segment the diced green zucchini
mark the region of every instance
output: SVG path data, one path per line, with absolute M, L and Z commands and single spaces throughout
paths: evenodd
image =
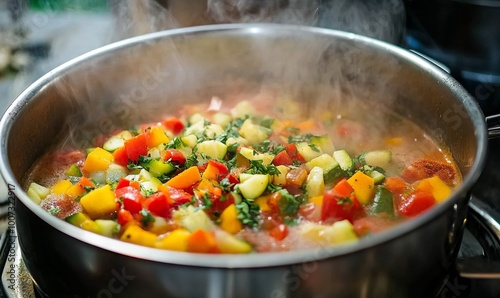
M 111 220 L 108 220 L 98 219 L 94 221 L 99 228 L 99 234 L 104 235 L 102 236 L 112 237 L 116 228 L 117 224 L 115 221 Z
M 320 148 L 323 153 L 331 154 L 334 152 L 335 148 L 330 136 L 326 135 L 322 135 L 324 136 L 315 136 L 311 137 L 310 143 Z
M 192 124 L 196 123 L 201 121 L 201 122 L 205 121 L 205 117 L 199 113 L 196 113 L 192 115 L 189 119 L 189 123 Z
M 120 178 L 125 177 L 127 174 L 127 169 L 124 167 L 117 164 L 112 163 L 108 168 L 106 171 L 106 180 L 109 184 L 110 183 L 116 182 L 120 180 Z
M 247 116 L 245 115 L 252 116 L 255 114 L 255 110 L 253 106 L 250 102 L 243 100 L 244 101 L 240 101 L 231 111 L 231 114 L 233 118 L 241 118 Z
M 213 115 L 213 122 L 218 125 L 219 125 L 223 128 L 226 128 L 232 120 L 232 119 L 231 115 L 222 112 L 218 112 Z
M 325 186 L 323 176 L 323 169 L 317 166 L 315 166 L 310 172 L 308 175 L 306 182 L 306 190 L 308 198 L 310 198 L 322 195 L 324 191 Z
M 216 159 L 223 159 L 227 152 L 227 146 L 223 143 L 219 141 L 215 140 L 207 140 L 209 141 L 204 141 L 198 144 L 197 147 L 197 153 L 199 154 L 203 154 L 208 157 Z
M 246 147 L 242 147 L 238 153 L 249 160 L 262 160 L 262 164 L 265 166 L 270 165 L 274 158 L 274 155 L 267 153 L 259 153 L 252 149 Z
M 248 140 L 245 139 L 241 137 L 232 138 L 234 137 L 230 137 L 226 140 L 226 144 L 228 147 L 228 151 L 231 147 L 232 150 L 236 150 L 237 148 L 238 147 L 249 144 Z M 237 144 L 237 147 L 233 146 L 233 144 Z
M 151 180 L 142 182 L 140 184 L 141 190 L 141 194 L 145 195 L 143 196 L 148 196 L 148 194 L 154 193 L 158 191 L 158 186 L 162 185 L 161 181 L 154 177 Z
M 167 174 L 175 170 L 175 168 L 172 164 L 168 162 L 164 162 L 160 160 L 153 159 L 149 164 L 149 171 L 154 177 L 158 177 L 162 175 Z
M 245 120 L 239 131 L 239 134 L 244 138 L 251 144 L 256 144 L 268 139 L 269 135 L 268 133 L 268 129 L 265 128 L 259 125 L 254 124 L 250 119 L 246 119 L 248 120 Z
M 106 184 L 106 182 L 107 176 L 106 178 L 107 172 L 105 171 L 95 171 L 90 174 L 90 179 L 94 181 L 95 182 L 100 185 L 105 184 Z
M 212 230 L 215 226 L 211 219 L 208 216 L 202 209 L 195 209 L 192 205 L 187 207 L 182 207 L 178 209 L 178 210 L 174 212 L 173 217 L 176 221 L 180 221 L 180 224 L 186 229 L 191 232 L 197 231 L 195 230 L 200 229 L 207 231 Z
M 325 153 L 317 157 L 306 163 L 307 168 L 310 170 L 316 166 L 322 168 L 323 174 L 324 184 L 329 183 L 337 179 L 345 174 L 345 173 L 342 169 L 339 164 L 334 158 L 334 157 L 330 155 Z
M 286 185 L 286 176 L 290 170 L 287 166 L 281 165 L 280 165 L 276 167 L 280 173 L 281 174 L 275 175 L 273 175 L 273 179 L 272 180 L 273 184 L 278 185 Z
M 194 123 L 188 127 L 186 129 L 184 133 L 186 135 L 194 135 L 197 137 L 202 137 L 204 133 L 205 128 L 205 124 L 203 120 L 195 123 Z
M 109 138 L 103 145 L 103 149 L 108 150 L 106 151 L 112 152 L 121 147 L 124 146 L 125 141 L 132 138 L 133 136 L 129 131 L 125 130 Z
M 385 178 L 385 175 L 376 170 L 372 170 L 369 175 L 374 179 L 375 184 L 378 184 L 383 182 Z
M 367 165 L 380 167 L 382 168 L 386 166 L 390 163 L 392 159 L 392 155 L 390 151 L 386 150 L 378 150 L 374 151 L 370 151 L 363 154 L 362 157 L 364 161 Z
M 31 200 L 37 204 L 40 204 L 42 200 L 46 198 L 50 193 L 50 189 L 43 186 L 34 182 L 32 182 L 29 187 L 27 192 L 28 198 L 29 196 Z
M 79 177 L 83 176 L 82 175 L 82 173 L 80 169 L 76 164 L 72 164 L 65 173 L 66 176 Z
M 266 189 L 269 182 L 269 175 L 265 174 L 241 174 L 240 179 L 241 183 L 237 186 L 244 198 L 248 200 L 252 200 L 260 196 Z
M 297 149 L 299 153 L 303 156 L 306 162 L 310 161 L 315 158 L 323 154 L 320 148 L 316 147 L 312 147 L 306 142 L 301 142 L 296 144 Z
M 204 135 L 210 139 L 214 139 L 216 138 L 224 132 L 224 130 L 220 125 L 216 124 L 209 124 L 209 125 L 205 127 L 204 134 Z
M 198 144 L 196 135 L 192 134 L 190 135 L 188 135 L 181 137 L 181 141 L 187 146 L 191 148 L 193 148 Z
M 390 216 L 394 216 L 394 212 L 393 197 L 392 193 L 383 186 L 377 186 L 376 189 L 375 198 L 374 196 L 373 202 L 369 208 L 372 213 L 377 214 L 386 214 Z
M 87 215 L 81 212 L 78 212 L 74 214 L 65 218 L 66 221 L 76 226 L 86 230 L 89 231 L 96 233 L 100 233 L 101 232 L 101 228 Z
M 345 150 L 336 150 L 338 151 L 334 151 L 333 155 L 336 160 L 339 164 L 342 170 L 346 171 L 350 171 L 354 169 L 354 164 L 352 159 L 349 155 Z

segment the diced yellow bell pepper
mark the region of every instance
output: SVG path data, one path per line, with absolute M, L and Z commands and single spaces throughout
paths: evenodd
M 386 144 L 392 146 L 398 146 L 402 144 L 403 140 L 403 138 L 399 137 L 394 137 L 386 139 Z
M 114 160 L 113 154 L 101 148 L 96 148 L 88 154 L 86 159 L 84 163 L 83 170 L 87 172 L 103 171 L 107 170 L 110 165 Z
M 354 190 L 354 193 L 359 202 L 364 205 L 368 204 L 373 198 L 375 194 L 375 188 L 374 179 L 360 171 L 357 171 L 354 175 L 347 180 L 347 181 L 351 186 Z
M 433 176 L 433 177 L 425 179 L 419 182 L 419 183 L 416 189 L 432 193 L 437 202 L 441 202 L 443 201 L 451 195 L 452 189 L 441 179 L 437 176 Z
M 160 126 L 153 126 L 147 135 L 147 145 L 150 149 L 151 148 L 155 147 L 163 143 L 168 143 L 170 140 L 163 130 Z
M 323 196 L 315 196 L 317 197 L 313 197 L 309 199 L 309 203 L 310 202 L 316 205 L 317 206 L 322 206 L 323 202 Z
M 231 234 L 235 234 L 239 232 L 243 228 L 241 223 L 237 217 L 238 216 L 235 204 L 231 204 L 223 211 L 220 217 L 220 222 L 221 220 L 220 226 L 223 230 Z
M 216 180 L 218 179 L 219 169 L 214 166 L 210 163 L 209 163 L 203 173 L 202 177 L 203 179 Z
M 67 190 L 73 186 L 73 184 L 68 180 L 60 180 L 60 181 L 55 184 L 55 185 L 51 187 L 51 193 L 55 195 L 58 195 L 65 194 Z
M 267 202 L 268 202 L 268 200 L 269 196 L 262 196 L 260 197 L 256 198 L 254 202 L 259 206 L 260 210 L 264 212 L 271 211 L 271 209 Z
M 116 210 L 115 196 L 109 184 L 104 186 L 96 189 L 87 194 L 80 199 L 80 202 L 84 211 L 93 219 L 104 217 L 108 215 Z
M 144 230 L 140 227 L 136 225 L 128 225 L 126 229 L 120 238 L 120 240 L 127 242 L 150 247 L 155 247 L 157 242 L 157 235 L 153 233 Z
M 176 229 L 166 236 L 156 242 L 156 247 L 162 249 L 178 251 L 187 251 L 187 238 L 192 234 L 188 231 L 184 229 Z

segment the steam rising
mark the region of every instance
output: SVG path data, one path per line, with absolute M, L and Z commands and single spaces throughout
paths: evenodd
M 239 93 L 258 95 L 277 86 L 291 98 L 310 101 L 307 114 L 313 116 L 327 109 L 338 110 L 344 114 L 351 108 L 356 109 L 356 99 L 366 100 L 375 93 L 382 94 L 392 78 L 389 70 L 397 68 L 397 63 L 388 57 L 381 63 L 370 58 L 363 44 L 355 45 L 346 41 L 333 42 L 322 37 L 301 36 L 293 34 L 293 30 L 271 41 L 266 36 L 250 37 L 229 42 L 210 37 L 195 36 L 186 39 L 182 37 L 146 43 L 105 56 L 87 63 L 74 73 L 57 82 L 59 89 L 72 108 L 71 133 L 65 144 L 82 148 L 89 147 L 96 135 L 106 134 L 128 125 L 157 120 L 163 114 L 175 111 L 175 107 L 189 102 L 210 101 L 213 95 L 224 99 Z M 320 26 L 345 30 L 395 42 L 400 38 L 404 20 L 403 5 L 397 0 L 365 1 L 331 1 L 271 0 L 267 1 L 247 0 L 209 0 L 202 9 L 184 10 L 191 8 L 186 4 L 204 1 L 173 0 L 166 9 L 156 1 L 141 1 L 127 0 L 119 2 L 114 6 L 115 24 L 115 40 L 147 33 L 189 25 L 186 21 L 213 23 L 247 23 L 262 22 Z M 372 76 L 366 76 L 367 69 L 377 70 L 388 73 L 374 81 Z M 368 117 L 380 120 L 380 116 L 372 112 Z M 387 96 L 387 105 L 393 99 Z M 181 14 L 190 12 L 189 18 Z M 363 90 L 377 91 L 369 94 Z M 192 12 L 201 12 L 197 17 Z

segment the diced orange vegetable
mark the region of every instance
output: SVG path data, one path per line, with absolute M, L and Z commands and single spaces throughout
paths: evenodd
M 220 222 L 221 220 L 220 226 L 222 229 L 231 234 L 235 234 L 239 232 L 243 227 L 241 223 L 237 217 L 238 215 L 235 204 L 231 204 L 223 211 L 220 217 Z
M 65 191 L 66 195 L 73 197 L 71 198 L 76 198 L 84 194 L 85 193 L 85 189 L 79 184 L 78 183 L 74 185 L 73 185 L 68 189 Z
M 184 229 L 180 229 L 180 228 L 173 231 L 169 234 L 163 238 L 158 241 L 157 240 L 156 247 L 159 248 L 168 250 L 181 251 L 187 251 L 187 239 L 190 235 L 191 233 Z
M 354 193 L 359 202 L 364 205 L 368 204 L 373 198 L 375 194 L 375 190 L 374 179 L 360 171 L 357 171 L 354 175 L 347 180 L 347 181 L 352 187 L 354 189 Z
M 192 166 L 166 182 L 166 185 L 169 186 L 176 188 L 183 189 L 187 188 L 191 186 L 197 182 L 201 180 L 201 176 L 199 170 L 197 166 Z
M 109 185 L 105 185 L 90 192 L 81 198 L 80 202 L 84 211 L 93 219 L 105 217 L 115 211 L 117 206 L 116 207 L 115 197 L 114 193 Z
M 113 156 L 116 163 L 124 167 L 128 165 L 129 161 L 128 160 L 127 152 L 124 146 L 123 146 L 121 147 L 120 147 L 113 152 Z
M 316 129 L 317 129 L 317 125 L 315 121 L 313 120 L 305 120 L 307 121 L 303 121 L 297 124 L 296 127 L 302 132 L 310 132 Z
M 129 186 L 133 187 L 139 190 L 140 190 L 140 182 L 138 181 L 132 180 L 134 181 L 130 181 Z
M 203 173 L 202 178 L 207 179 L 213 180 L 217 180 L 218 178 L 219 171 L 218 168 L 213 165 L 209 163 Z
M 350 197 L 350 196 L 354 190 L 353 188 L 346 179 L 343 179 L 337 183 L 333 189 L 333 190 L 338 196 L 343 197 Z
M 95 185 L 91 180 L 86 177 L 81 177 L 78 182 L 77 184 L 78 184 L 83 187 L 95 187 Z
M 302 168 L 294 168 L 287 173 L 286 177 L 286 181 L 287 185 L 291 185 L 300 186 L 306 181 L 308 175 L 306 170 Z
M 441 179 L 437 176 L 433 176 L 433 177 L 425 179 L 420 182 L 419 183 L 416 189 L 419 190 L 429 192 L 433 195 L 437 202 L 441 202 L 443 201 L 450 196 L 452 191 L 450 187 Z
M 407 190 L 407 186 L 406 182 L 402 179 L 398 177 L 388 177 L 387 179 L 386 177 L 385 184 L 386 188 L 393 193 L 400 194 L 406 191 Z
M 67 190 L 73 186 L 73 184 L 68 180 L 61 180 L 55 184 L 51 189 L 51 193 L 57 195 L 65 194 Z
M 140 227 L 136 225 L 128 225 L 126 229 L 120 238 L 123 241 L 140 245 L 152 247 L 155 247 L 157 242 L 157 235 L 151 232 L 145 231 Z
M 222 194 L 222 190 L 219 186 L 219 184 L 215 181 L 206 179 L 202 179 L 200 183 L 196 186 L 196 189 L 200 191 L 204 191 L 216 196 L 219 196 L 219 198 Z
M 216 249 L 216 244 L 215 237 L 209 232 L 199 229 L 190 234 L 187 238 L 187 249 L 189 252 L 204 253 L 208 253 Z
M 163 143 L 168 143 L 170 140 L 163 130 L 160 126 L 152 126 L 151 129 L 146 132 L 147 144 L 148 147 L 151 148 L 155 147 Z
M 114 160 L 113 154 L 101 148 L 96 148 L 90 152 L 87 157 L 84 163 L 83 170 L 87 172 L 103 171 L 107 170 L 109 166 Z

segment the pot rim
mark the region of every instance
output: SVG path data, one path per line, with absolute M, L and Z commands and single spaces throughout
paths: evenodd
M 257 24 L 235 24 L 209 25 L 167 30 L 130 38 L 107 45 L 86 53 L 63 64 L 44 75 L 32 84 L 14 100 L 0 120 L 0 172 L 9 187 L 9 197 L 11 190 L 28 209 L 48 224 L 63 233 L 89 245 L 126 256 L 164 263 L 193 266 L 225 268 L 249 268 L 279 266 L 308 262 L 350 254 L 376 246 L 400 237 L 433 220 L 455 205 L 460 198 L 467 198 L 470 189 L 479 177 L 485 162 L 487 146 L 487 131 L 483 114 L 474 98 L 448 74 L 422 58 L 400 47 L 375 39 L 343 31 L 306 26 L 256 23 Z M 373 237 L 360 239 L 358 242 L 335 247 L 326 247 L 299 251 L 262 253 L 246 255 L 212 255 L 169 251 L 135 245 L 89 232 L 65 222 L 46 212 L 30 199 L 15 178 L 10 167 L 8 155 L 6 150 L 11 128 L 16 119 L 17 115 L 46 84 L 80 64 L 99 56 L 118 49 L 158 39 L 185 35 L 208 34 L 212 32 L 248 35 L 257 34 L 298 32 L 345 39 L 351 39 L 371 47 L 380 48 L 401 59 L 408 61 L 417 66 L 436 79 L 436 81 L 449 87 L 460 101 L 475 126 L 477 149 L 475 160 L 468 173 L 449 199 L 416 218 L 400 224 Z

